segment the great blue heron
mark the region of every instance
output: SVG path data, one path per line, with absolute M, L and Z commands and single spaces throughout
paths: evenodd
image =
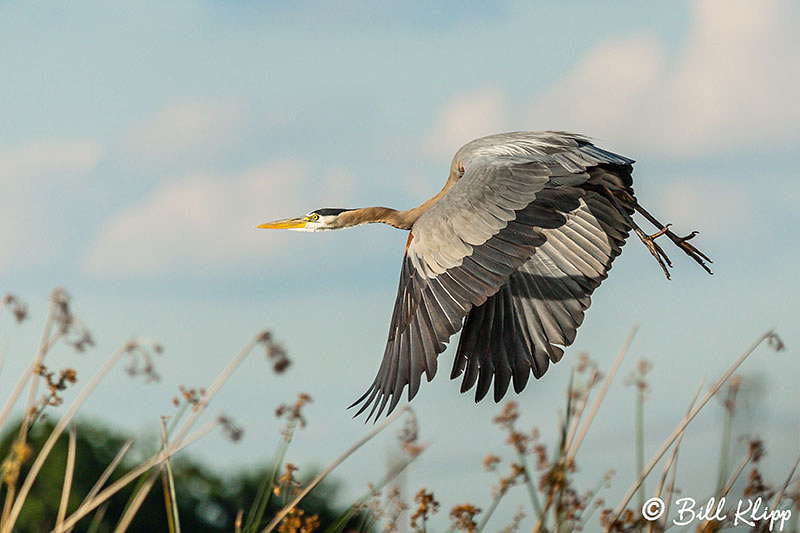
M 488 136 L 469 142 L 455 153 L 446 184 L 435 196 L 413 209 L 400 211 L 384 207 L 318 209 L 304 216 L 262 224 L 259 228 L 317 231 L 339 229 L 378 221 L 409 232 L 386 349 L 377 375 L 367 392 L 350 407 L 362 404 L 356 416 L 372 405 L 369 417 L 379 417 L 388 403 L 387 415 L 396 407 L 407 385 L 409 401 L 417 394 L 423 372 L 430 382 L 437 370 L 437 356 L 444 351 L 451 336 L 462 330 L 450 378 L 463 375 L 462 393 L 476 385 L 476 403 L 486 395 L 494 379 L 494 399 L 499 402 L 512 382 L 517 393 L 524 389 L 531 373 L 538 379 L 563 356 L 563 348 L 571 344 L 590 304 L 590 295 L 604 278 L 632 228 L 669 278 L 670 260 L 654 239 L 664 234 L 708 272 L 710 259 L 688 242 L 697 232 L 679 238 L 639 205 L 632 187 L 632 160 L 599 148 L 583 136 L 564 132 L 515 132 Z M 654 235 L 645 234 L 631 218 L 637 211 L 659 229 Z

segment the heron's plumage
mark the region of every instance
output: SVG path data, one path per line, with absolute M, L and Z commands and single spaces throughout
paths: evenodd
M 477 383 L 476 400 L 483 398 L 494 379 L 496 400 L 501 399 L 512 379 L 517 391 L 523 388 L 531 371 L 538 378 L 564 353 L 561 347 L 572 343 L 592 292 L 606 276 L 612 261 L 618 254 L 631 227 L 605 198 L 584 186 L 606 186 L 631 192 L 632 160 L 597 148 L 581 136 L 555 132 L 519 132 L 491 136 L 470 142 L 456 153 L 451 169 L 463 168 L 463 175 L 417 218 L 411 229 L 413 237 L 405 256 L 385 353 L 373 385 L 355 404 L 362 403 L 359 413 L 372 406 L 371 415 L 379 416 L 388 404 L 388 413 L 396 406 L 406 385 L 409 400 L 417 393 L 423 372 L 430 381 L 437 370 L 437 355 L 443 352 L 450 337 L 464 326 L 451 377 L 463 375 L 462 390 L 467 390 Z

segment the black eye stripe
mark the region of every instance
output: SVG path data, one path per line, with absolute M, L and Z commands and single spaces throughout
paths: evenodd
M 338 208 L 325 208 L 317 210 L 313 212 L 321 216 L 325 216 L 338 215 L 345 211 L 347 211 L 350 209 Z

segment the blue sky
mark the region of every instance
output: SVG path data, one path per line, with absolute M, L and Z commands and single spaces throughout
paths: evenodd
M 372 381 L 383 348 L 406 234 L 375 225 L 321 236 L 254 231 L 255 224 L 328 206 L 416 206 L 441 188 L 454 150 L 470 139 L 499 131 L 554 128 L 579 131 L 597 139 L 598 144 L 636 159 L 636 191 L 644 205 L 680 230 L 702 230 L 696 242 L 716 261 L 713 278 L 676 253 L 673 280 L 668 283 L 640 243 L 632 241 L 595 297 L 575 344 L 562 362 L 518 396 L 527 422 L 551 436 L 575 354 L 586 350 L 606 368 L 634 323 L 642 326 L 623 374 L 644 356 L 655 363 L 648 413 L 648 448 L 651 452 L 677 423 L 702 375 L 712 379 L 763 330 L 776 326 L 790 349 L 780 356 L 759 352 L 742 372 L 760 385 L 742 430 L 762 434 L 778 473 L 798 449 L 797 330 L 797 249 L 800 110 L 794 93 L 799 82 L 797 7 L 790 2 L 571 2 L 505 2 L 471 8 L 459 3 L 351 2 L 331 6 L 324 2 L 174 2 L 118 6 L 96 1 L 54 5 L 0 2 L 0 100 L 0 292 L 15 292 L 31 304 L 34 319 L 17 329 L 0 316 L 0 341 L 10 346 L 0 385 L 6 391 L 34 352 L 50 288 L 64 285 L 98 340 L 97 351 L 76 357 L 64 350 L 53 355 L 52 366 L 74 365 L 86 377 L 108 352 L 134 334 L 157 338 L 165 344 L 160 385 L 142 385 L 117 372 L 86 407 L 85 413 L 140 431 L 154 431 L 178 385 L 203 385 L 258 330 L 267 326 L 285 345 L 295 363 L 290 372 L 276 379 L 255 356 L 214 405 L 235 417 L 247 430 L 246 440 L 234 448 L 214 436 L 192 452 L 218 466 L 249 464 L 270 457 L 278 427 L 271 414 L 274 406 L 301 391 L 311 392 L 310 425 L 294 446 L 294 461 L 324 464 L 366 430 L 343 409 Z M 442 492 L 445 507 L 464 501 L 488 502 L 490 480 L 479 461 L 502 442 L 487 422 L 499 408 L 488 402 L 475 406 L 443 372 L 414 400 L 430 450 L 407 477 L 409 492 L 423 485 Z M 631 474 L 633 391 L 620 385 L 614 387 L 584 447 L 586 488 L 608 468 L 617 468 L 619 491 L 627 487 Z M 706 447 L 718 445 L 720 408 L 712 404 L 692 432 L 684 483 L 705 491 Z M 351 495 L 380 475 L 391 443 L 387 437 L 341 469 Z

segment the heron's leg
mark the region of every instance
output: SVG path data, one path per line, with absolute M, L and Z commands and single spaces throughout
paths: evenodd
M 667 223 L 663 228 L 654 234 L 653 234 L 649 236 L 651 239 L 655 239 L 660 236 L 665 234 L 669 229 L 670 223 Z
M 652 236 L 645 233 L 635 222 L 626 210 L 621 206 L 612 192 L 607 187 L 603 186 L 606 195 L 611 202 L 631 227 L 656 260 L 667 278 L 670 279 L 670 275 L 667 266 L 672 267 L 670 259 L 659 245 L 655 242 L 655 238 L 669 231 L 665 226 L 661 231 Z
M 693 238 L 700 232 L 694 231 L 685 236 L 681 237 L 669 230 L 670 224 L 664 225 L 637 203 L 635 199 L 627 193 L 623 193 L 634 209 L 645 217 L 649 221 L 657 227 L 664 228 L 652 237 L 654 238 L 663 234 L 666 236 L 710 274 L 713 274 L 706 262 L 713 263 L 711 259 L 691 244 L 687 242 Z

